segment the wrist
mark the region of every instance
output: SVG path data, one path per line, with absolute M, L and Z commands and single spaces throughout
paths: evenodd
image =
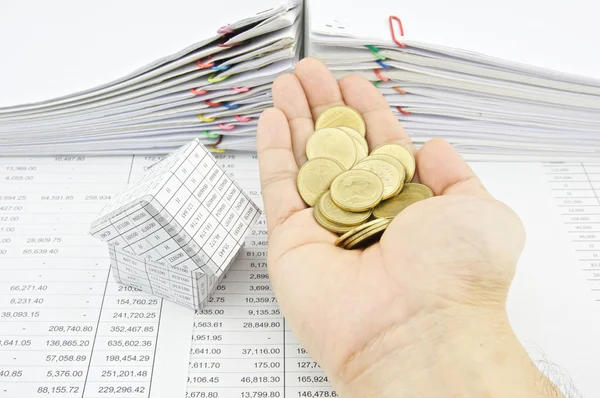
M 539 372 L 514 334 L 504 309 L 475 312 L 471 309 L 453 309 L 444 313 L 440 312 L 412 319 L 403 325 L 391 328 L 347 361 L 335 375 L 336 387 L 342 398 L 370 397 L 374 398 L 435 397 L 514 397 L 563 397 L 559 390 Z

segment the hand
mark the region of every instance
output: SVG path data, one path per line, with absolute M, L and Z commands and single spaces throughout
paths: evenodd
M 274 109 L 265 110 L 259 121 L 257 144 L 263 197 L 268 226 L 268 268 L 271 281 L 283 313 L 297 338 L 324 370 L 342 397 L 387 396 L 400 397 L 489 396 L 518 396 L 536 391 L 524 389 L 537 384 L 540 377 L 512 332 L 506 314 L 506 298 L 525 239 L 524 228 L 514 212 L 491 196 L 467 164 L 447 142 L 434 138 L 418 151 L 378 90 L 362 76 L 346 76 L 338 83 L 322 62 L 309 58 L 298 63 L 295 73 L 278 77 L 273 86 Z M 388 142 L 399 142 L 414 153 L 417 164 L 417 179 L 432 189 L 436 196 L 408 207 L 393 220 L 378 243 L 363 250 L 345 250 L 334 245 L 337 236 L 320 226 L 298 194 L 296 180 L 299 167 L 306 161 L 305 148 L 307 139 L 314 131 L 314 120 L 328 107 L 347 104 L 362 113 L 367 126 L 367 140 L 370 148 Z M 509 386 L 491 387 L 491 382 L 498 377 L 498 365 L 507 372 Z M 497 363 L 492 372 L 483 372 L 488 363 Z

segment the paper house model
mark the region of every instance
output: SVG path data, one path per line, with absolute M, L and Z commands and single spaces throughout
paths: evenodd
M 197 310 L 202 308 L 224 275 L 242 247 L 246 237 L 260 215 L 260 209 L 224 171 L 213 156 L 196 140 L 172 153 L 151 167 L 141 180 L 116 196 L 101 212 L 98 219 L 92 223 L 90 232 L 94 236 L 108 243 L 112 272 L 117 281 L 163 298 Z

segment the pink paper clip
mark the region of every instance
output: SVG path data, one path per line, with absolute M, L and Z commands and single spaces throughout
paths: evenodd
M 219 34 L 228 34 L 233 33 L 233 31 L 230 27 L 229 29 L 229 25 L 225 26 L 223 26 L 218 29 L 217 32 Z
M 220 125 L 219 123 L 219 127 L 223 130 L 231 130 L 235 128 L 235 125 L 226 125 L 221 123 Z
M 247 122 L 253 119 L 250 117 L 242 117 L 239 115 L 235 115 L 236 120 L 238 120 L 240 122 Z
M 214 66 L 214 62 L 205 63 L 204 64 L 200 58 L 197 62 L 197 65 L 199 69 L 209 68 L 213 66 Z M 211 56 L 209 56 L 205 59 L 207 60 L 211 58 Z
M 221 105 L 221 103 L 219 102 L 211 102 L 210 100 L 206 100 L 205 103 L 207 105 L 211 107 L 216 107 Z

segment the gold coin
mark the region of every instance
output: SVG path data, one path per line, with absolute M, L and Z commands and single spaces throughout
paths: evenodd
M 365 211 L 374 207 L 380 202 L 383 195 L 384 184 L 378 176 L 366 170 L 356 170 L 352 169 L 344 172 L 336 177 L 331 184 L 331 197 L 334 203 L 339 207 L 345 210 L 355 212 L 360 212 Z
M 334 233 L 345 233 L 354 228 L 354 226 L 343 225 L 332 222 L 326 219 L 322 214 L 320 208 L 318 201 L 313 208 L 313 215 L 316 221 L 323 227 Z
M 347 127 L 337 127 L 350 135 L 354 140 L 356 145 L 357 151 L 357 156 L 356 163 L 360 162 L 360 161 L 368 156 L 368 145 L 364 137 L 354 129 Z
M 333 180 L 344 171 L 344 167 L 340 163 L 335 160 L 327 158 L 314 158 L 305 163 L 298 172 L 297 181 L 297 187 L 300 195 L 307 205 L 314 206 L 322 194 L 328 190 Z
M 315 129 L 320 129 L 330 127 L 338 127 L 345 126 L 354 129 L 364 137 L 366 134 L 366 129 L 364 120 L 359 112 L 352 108 L 347 106 L 334 106 L 324 111 L 317 119 L 315 123 Z
M 400 191 L 404 176 L 399 174 L 397 169 L 394 165 L 383 160 L 368 158 L 353 166 L 353 170 L 366 170 L 378 176 L 382 181 L 384 186 L 382 200 L 385 200 L 395 195 Z
M 350 236 L 342 242 L 340 246 L 345 248 L 353 242 L 367 236 L 371 232 L 380 227 L 383 226 L 387 227 L 392 220 L 393 219 L 376 219 L 369 222 L 367 228 L 364 228 L 356 233 Z M 348 233 L 344 235 L 348 235 Z
M 378 154 L 384 154 L 392 156 L 401 162 L 406 172 L 405 178 L 405 182 L 409 182 L 413 179 L 416 169 L 416 165 L 414 157 L 412 153 L 402 145 L 394 143 L 390 143 L 386 144 L 383 144 L 375 148 L 371 153 L 371 155 Z
M 392 196 L 397 195 L 402 189 L 404 184 L 405 176 L 405 170 L 402 164 L 397 159 L 392 156 L 383 154 L 379 154 L 375 155 L 370 155 L 365 159 L 377 159 L 385 161 L 392 164 L 398 171 L 400 175 L 401 183 L 398 189 Z
M 392 219 L 388 219 L 384 222 L 379 223 L 368 229 L 363 231 L 363 233 L 346 242 L 344 246 L 345 249 L 350 250 L 358 248 L 366 247 L 379 240 L 384 231 L 386 230 L 390 223 L 391 223 Z
M 365 221 L 370 217 L 372 210 L 370 209 L 364 212 L 350 212 L 337 207 L 331 198 L 330 191 L 328 191 L 321 196 L 318 204 L 320 212 L 324 218 L 334 223 L 351 226 L 353 227 Z
M 405 189 L 409 192 L 414 192 L 419 193 L 426 199 L 434 196 L 434 194 L 432 190 L 427 186 L 423 184 L 417 183 L 408 183 L 405 185 Z
M 342 130 L 335 128 L 325 128 L 315 131 L 309 138 L 306 147 L 306 154 L 308 159 L 321 158 L 328 158 L 336 160 L 347 170 L 351 168 L 355 163 L 357 150 L 353 139 Z
M 406 183 L 402 191 L 398 195 L 380 203 L 379 205 L 374 208 L 373 213 L 375 217 L 382 218 L 392 218 L 394 217 L 409 206 L 417 202 L 434 196 L 432 191 L 427 186 L 416 183 Z
M 336 240 L 334 244 L 341 247 L 345 244 L 345 242 L 352 238 L 357 236 L 362 231 L 376 224 L 381 223 L 381 219 L 376 219 L 360 225 L 356 227 L 345 233 Z

